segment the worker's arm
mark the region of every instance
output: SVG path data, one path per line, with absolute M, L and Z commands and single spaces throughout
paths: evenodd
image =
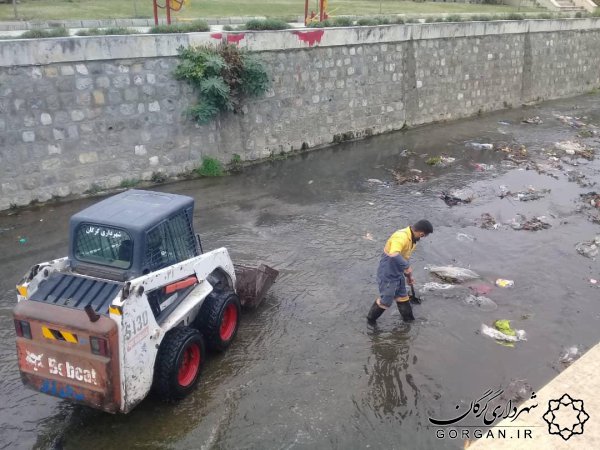
M 401 254 L 401 252 L 410 246 L 410 242 L 403 236 L 398 237 L 390 239 L 386 247 L 385 251 L 388 256 L 392 257 L 398 261 L 401 266 L 405 267 L 404 271 L 405 277 L 406 275 L 407 284 L 412 285 L 414 284 L 414 279 L 412 275 L 412 269 L 408 260 L 404 258 Z

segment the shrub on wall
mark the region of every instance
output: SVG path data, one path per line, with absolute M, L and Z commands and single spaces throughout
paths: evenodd
M 286 22 L 282 20 L 278 19 L 254 19 L 247 22 L 244 27 L 238 27 L 238 29 L 255 30 L 281 30 L 291 28 L 291 26 Z
M 97 28 L 92 28 L 83 30 L 79 30 L 76 34 L 78 36 L 88 36 L 111 35 L 123 35 L 138 34 L 137 30 L 133 30 L 128 28 L 118 27 L 101 29 Z
M 175 78 L 189 82 L 195 88 L 198 94 L 198 103 L 190 109 L 190 114 L 198 123 L 205 124 L 211 121 L 220 111 L 239 111 L 240 105 L 245 97 L 263 95 L 269 87 L 269 78 L 263 65 L 255 57 L 233 45 L 222 44 L 215 47 L 211 46 L 180 48 L 181 61 L 175 71 Z
M 69 36 L 69 31 L 63 27 L 58 28 L 45 30 L 39 29 L 35 29 L 24 32 L 18 37 L 25 39 L 43 38 L 64 37 Z
M 210 27 L 207 22 L 200 20 L 189 23 L 180 23 L 168 25 L 160 25 L 152 27 L 149 31 L 150 34 L 179 33 L 200 32 L 205 32 L 210 31 Z

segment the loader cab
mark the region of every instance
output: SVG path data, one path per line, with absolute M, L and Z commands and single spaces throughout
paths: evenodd
M 96 203 L 71 217 L 69 229 L 69 263 L 72 271 L 91 276 L 111 279 L 117 281 L 126 281 L 155 271 L 201 254 L 199 239 L 195 236 L 193 226 L 193 214 L 194 200 L 190 197 L 173 194 L 139 190 L 129 190 Z

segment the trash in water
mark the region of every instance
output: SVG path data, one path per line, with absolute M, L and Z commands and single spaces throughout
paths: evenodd
M 511 125 L 511 123 L 507 121 L 498 121 L 498 124 L 507 126 L 510 125 Z
M 444 281 L 451 283 L 461 283 L 465 281 L 476 279 L 480 278 L 480 276 L 472 270 L 458 267 L 450 266 L 429 266 L 425 268 Z
M 440 197 L 448 206 L 455 206 L 459 204 L 466 204 L 471 203 L 474 197 L 472 194 L 468 196 L 463 192 L 455 191 L 451 193 L 441 192 Z
M 308 182 L 309 186 L 311 183 L 312 185 L 314 181 L 313 180 L 309 180 Z
M 588 180 L 588 179 L 582 172 L 577 170 L 572 170 L 574 171 L 569 171 L 566 173 L 568 178 L 569 183 L 570 182 L 576 182 L 579 186 L 584 187 L 591 187 L 595 185 L 596 183 Z
M 19 244 L 24 244 L 28 242 L 26 241 L 28 241 L 26 237 L 23 237 L 19 236 L 18 239 Z
M 581 157 L 590 160 L 594 160 L 595 152 L 591 149 L 577 142 L 573 141 L 564 141 L 555 143 L 555 148 L 563 151 L 568 155 L 572 155 Z
M 491 150 L 494 148 L 493 144 L 487 143 L 483 143 L 471 142 L 467 144 L 474 149 L 479 150 Z
M 494 146 L 494 151 L 499 151 L 507 154 L 508 156 L 513 157 L 518 156 L 522 157 L 526 157 L 528 154 L 527 150 L 525 146 L 521 144 L 512 144 L 500 143 Z
M 587 125 L 578 118 L 574 118 L 569 116 L 558 115 L 557 119 L 566 124 L 574 128 L 581 128 L 586 126 Z
M 481 163 L 471 163 L 471 164 L 477 172 L 478 171 L 484 172 L 485 171 L 490 171 L 494 169 L 494 165 Z
M 383 184 L 384 182 L 378 179 L 368 179 L 367 181 L 368 183 L 377 184 Z
M 600 208 L 600 195 L 595 192 L 589 192 L 585 194 L 580 194 L 581 199 L 586 203 L 587 203 L 593 207 L 598 208 Z
M 445 290 L 450 289 L 456 287 L 454 284 L 449 284 L 433 282 L 427 282 L 422 286 L 420 290 L 423 292 L 439 290 Z
M 489 294 L 492 290 L 492 286 L 487 284 L 476 284 L 478 285 L 473 285 L 469 286 L 469 290 L 470 288 L 474 293 L 474 294 L 478 296 L 485 295 Z
M 371 241 L 374 241 L 374 239 L 372 235 L 370 234 L 372 233 L 367 232 L 365 236 L 363 236 L 363 239 Z
M 497 224 L 496 220 L 488 213 L 483 213 L 480 218 L 476 220 L 476 224 L 477 222 L 481 228 L 486 229 L 497 229 L 499 228 L 499 224 Z
M 409 182 L 414 183 L 422 183 L 426 181 L 426 179 L 418 175 L 412 175 L 408 176 L 403 174 L 399 171 L 392 169 L 388 169 L 390 173 L 391 172 L 395 179 L 396 183 L 402 185 Z
M 552 191 L 549 189 L 544 189 L 536 190 L 534 187 L 530 186 L 527 191 L 520 191 L 516 192 L 506 191 L 503 190 L 499 196 L 500 198 L 504 198 L 509 196 L 517 199 L 521 201 L 531 201 L 540 199 L 546 197 L 544 196 Z
M 456 237 L 458 241 L 467 241 L 472 242 L 476 239 L 474 237 L 464 233 L 458 233 Z
M 531 385 L 524 379 L 513 379 L 503 391 L 501 398 L 505 405 L 510 399 L 515 403 L 520 403 L 524 400 L 530 399 L 533 393 L 533 389 Z
M 591 284 L 595 285 L 598 284 L 598 280 L 592 278 L 589 280 Z
M 494 301 L 484 296 L 478 295 L 469 295 L 464 299 L 464 303 L 469 306 L 473 306 L 477 307 L 483 311 L 487 312 L 496 310 L 498 306 Z
M 425 162 L 429 165 L 433 166 L 437 166 L 444 167 L 452 163 L 456 160 L 456 158 L 444 156 L 443 155 L 441 156 L 437 156 L 428 158 Z
M 583 256 L 590 258 L 595 258 L 598 254 L 600 250 L 600 235 L 596 236 L 594 240 L 586 242 L 582 242 L 578 243 L 575 247 L 576 251 Z
M 543 124 L 543 122 L 538 115 L 534 117 L 524 118 L 522 121 L 522 123 L 531 124 Z
M 572 346 L 563 350 L 559 359 L 559 362 L 565 365 L 569 365 L 576 359 L 580 356 L 579 351 L 579 350 L 576 346 Z
M 495 282 L 496 286 L 503 288 L 512 287 L 514 286 L 514 282 L 513 280 L 501 279 L 497 279 Z
M 551 228 L 550 224 L 544 221 L 545 216 L 541 216 L 537 217 L 527 220 L 525 216 L 518 214 L 517 217 L 510 222 L 510 226 L 515 230 L 538 231 Z
M 514 330 L 510 325 L 510 320 L 495 320 L 493 328 L 484 324 L 481 325 L 481 333 L 498 341 L 498 343 L 505 345 L 509 342 L 509 345 L 515 342 L 527 340 L 525 330 Z

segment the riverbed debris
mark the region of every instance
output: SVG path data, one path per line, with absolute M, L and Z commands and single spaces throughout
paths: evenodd
M 451 266 L 427 266 L 426 269 L 439 278 L 443 281 L 454 284 L 459 284 L 463 282 L 480 278 L 479 274 L 469 269 L 459 267 Z
M 586 123 L 581 120 L 581 118 L 568 116 L 564 115 L 558 115 L 557 118 L 561 122 L 570 126 L 573 128 L 581 128 L 586 126 Z
M 422 183 L 426 181 L 425 178 L 417 174 L 407 175 L 398 170 L 394 169 L 387 169 L 393 176 L 397 184 L 402 185 L 408 183 Z
M 496 320 L 493 324 L 493 328 L 483 323 L 481 326 L 481 334 L 492 338 L 496 340 L 496 342 L 502 345 L 513 347 L 515 342 L 527 340 L 525 330 L 513 329 L 510 324 L 510 320 L 503 319 L 501 320 Z
M 579 186 L 584 187 L 593 187 L 597 183 L 594 181 L 590 181 L 585 174 L 584 174 L 579 170 L 572 170 L 566 172 L 567 178 L 569 182 L 576 182 Z
M 457 287 L 456 286 L 456 285 L 448 283 L 428 282 L 422 286 L 420 290 L 423 292 L 433 291 L 440 290 L 445 290 L 453 288 Z
M 472 148 L 476 150 L 493 150 L 494 146 L 493 144 L 489 143 L 488 143 L 469 142 L 467 145 Z
M 477 224 L 481 227 L 479 228 L 488 229 L 498 229 L 500 226 L 492 215 L 488 213 L 483 213 L 479 219 L 476 219 L 476 224 Z
M 547 217 L 543 216 L 534 217 L 528 220 L 523 214 L 519 214 L 508 224 L 515 230 L 538 231 L 551 228 L 551 224 L 545 221 Z
M 473 202 L 474 196 L 472 193 L 460 190 L 450 192 L 446 192 L 442 191 L 440 197 L 447 205 L 451 207 L 461 204 L 467 204 Z
M 588 258 L 594 259 L 599 254 L 600 250 L 600 234 L 593 239 L 594 240 L 581 242 L 576 244 L 575 248 L 578 253 Z
M 455 162 L 456 158 L 443 155 L 439 156 L 437 156 L 431 157 L 426 160 L 426 164 L 432 166 L 445 167 L 454 162 Z
M 492 290 L 493 289 L 492 285 L 480 283 L 482 284 L 477 284 L 469 286 L 469 288 L 475 295 L 480 296 L 488 295 Z
M 474 162 L 470 165 L 473 166 L 476 171 L 484 172 L 494 170 L 494 165 L 481 163 L 476 163 Z
M 522 123 L 529 124 L 534 124 L 536 125 L 543 124 L 543 120 L 538 116 L 535 116 L 531 117 L 523 118 Z
M 559 362 L 566 366 L 570 365 L 573 362 L 581 355 L 577 346 L 570 346 L 570 347 L 563 349 L 563 350 L 559 359 Z
M 506 197 L 511 197 L 520 201 L 531 201 L 538 200 L 543 198 L 552 191 L 549 189 L 537 189 L 532 186 L 528 186 L 527 190 L 514 192 L 506 190 L 501 190 L 499 197 L 502 199 Z
M 565 153 L 566 155 L 575 156 L 586 159 L 590 161 L 594 160 L 595 156 L 595 151 L 592 149 L 576 141 L 564 141 L 555 143 L 555 148 Z
M 495 285 L 502 288 L 507 288 L 512 287 L 514 286 L 514 282 L 513 280 L 503 279 L 500 278 L 495 281 Z
M 482 295 L 476 295 L 470 294 L 464 299 L 464 303 L 469 306 L 474 306 L 480 309 L 480 310 L 488 312 L 496 310 L 498 307 L 496 303 L 492 300 Z

